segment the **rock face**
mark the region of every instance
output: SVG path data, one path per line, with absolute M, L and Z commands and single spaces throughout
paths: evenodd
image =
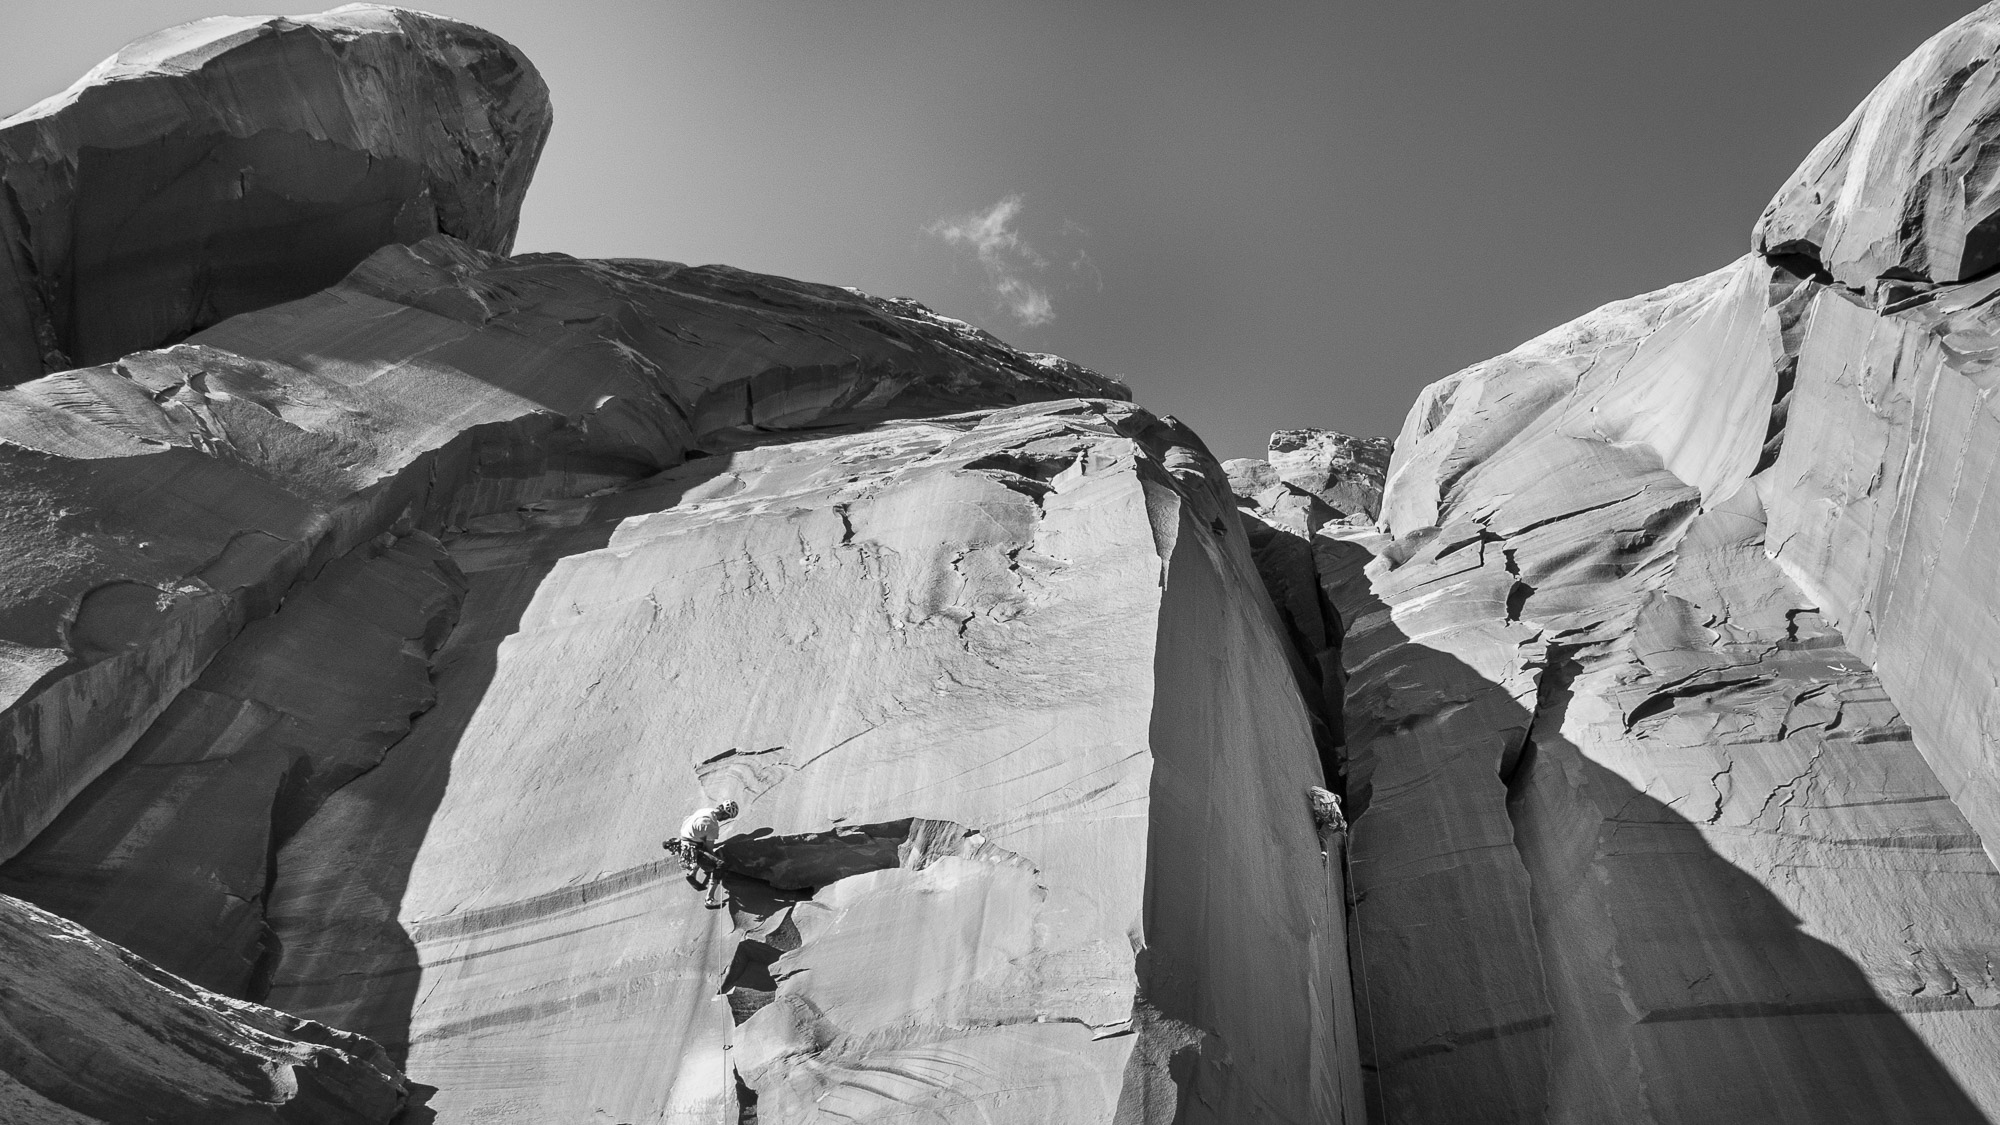
M 1751 255 L 1696 280 L 1604 308 L 1428 388 L 1395 446 L 1323 430 L 1275 434 L 1268 459 L 1215 465 L 1196 437 L 1126 401 L 1122 385 L 1051 356 L 1024 354 L 912 302 L 713 267 L 504 253 L 547 103 L 526 61 L 484 33 L 389 9 L 345 9 L 303 21 L 212 21 L 138 46 L 0 133 L 9 187 L 48 189 L 10 244 L 21 321 L 0 326 L 24 382 L 0 391 L 0 1111 L 10 1121 L 1983 1122 L 2000 1117 L 2000 608 L 1986 567 L 2000 424 L 1988 149 L 2000 127 L 2000 4 L 1967 16 L 1908 61 L 1785 186 L 1758 226 Z M 720 846 L 728 909 L 706 911 L 658 845 L 690 808 L 728 798 L 744 815 Z M 74 233 L 110 215 L 181 214 L 185 244 L 117 242 L 115 255 Z M 285 188 L 233 194 L 203 171 L 226 157 L 242 185 L 293 175 L 342 186 L 338 201 Z
M 1989 1063 L 2000 1046 L 2000 998 L 1987 967 L 2000 952 L 2000 880 L 1975 830 L 1919 750 L 1921 737 L 1825 611 L 1772 563 L 1759 459 L 1770 409 L 1732 412 L 1725 395 L 1782 348 L 1809 285 L 1749 258 L 1719 275 L 1607 311 L 1436 388 L 1412 415 L 1385 504 L 1395 536 L 1350 531 L 1318 541 L 1323 582 L 1344 621 L 1350 800 L 1360 808 L 1353 844 L 1358 929 L 1385 1108 L 1395 1120 L 1456 1120 L 1474 1097 L 1491 1120 L 1981 1120 L 2000 1095 Z M 1676 409 L 1716 412 L 1687 426 L 1708 440 L 1674 447 L 1604 437 L 1630 413 L 1654 421 Z
M 171 343 L 233 314 L 308 295 L 335 282 L 376 248 L 444 232 L 476 248 L 504 253 L 511 246 L 522 198 L 550 125 L 547 90 L 521 53 L 489 33 L 447 19 L 370 5 L 350 5 L 321 15 L 296 18 L 216 17 L 138 40 L 97 67 L 70 89 L 0 123 L 0 178 L 8 203 L 0 212 L 0 384 L 17 383 L 58 369 L 109 362 L 133 351 Z
M 1321 777 L 1306 712 L 1218 469 L 1184 431 L 1111 399 L 953 409 L 1118 387 L 1066 363 L 1015 353 L 918 307 L 845 291 L 670 264 L 482 256 L 443 238 L 381 251 L 343 284 L 306 301 L 236 318 L 183 344 L 10 392 L 11 441 L 44 475 L 167 482 L 143 505 L 101 511 L 85 539 L 55 524 L 15 557 L 75 567 L 73 613 L 95 621 L 98 591 L 141 585 L 15 707 L 41 731 L 42 792 L 88 780 L 59 770 L 82 746 L 124 739 L 133 750 L 92 783 L 0 873 L 5 882 L 216 986 L 380 1037 L 449 1119 L 545 1121 L 581 1103 L 610 1113 L 701 1122 L 756 1098 L 764 1120 L 807 1119 L 815 1105 L 927 1106 L 943 1114 L 999 1099 L 1040 1120 L 1336 1120 L 1357 1099 L 1338 862 L 1329 863 L 1306 796 Z M 710 915 L 656 843 L 688 807 L 734 796 L 758 830 L 734 880 L 734 912 Z M 774 877 L 753 856 L 774 835 L 832 874 Z M 254 539 L 226 583 L 179 567 Z M 914 857 L 912 823 L 956 825 Z M 271 600 L 263 591 L 296 582 L 277 612 L 231 629 Z M 928 1078 L 902 1087 L 867 1077 L 919 1065 Z
M 717 434 L 943 411 L 998 400 L 1118 390 L 1115 385 L 1058 360 L 1003 355 L 998 344 L 916 307 L 719 268 L 690 269 L 667 263 L 586 263 L 556 256 L 500 260 L 438 236 L 414 248 L 386 247 L 342 284 L 304 301 L 232 320 L 178 346 L 0 391 L 0 470 L 9 484 L 7 654 L 11 662 L 9 787 L 0 792 L 0 855 L 17 851 L 69 798 L 122 755 L 241 625 L 269 613 L 291 583 L 387 534 L 440 530 L 547 496 L 579 495 L 672 466 Z
M 211 991 L 269 1003 L 383 1047 L 409 1074 L 420 1118 L 460 1122 L 818 1120 L 825 1116 L 1131 1123 L 1360 1120 L 1362 1095 L 1345 934 L 1344 835 L 1322 789 L 1321 744 L 1222 472 L 1188 431 L 1127 403 L 1123 386 L 1054 357 L 1026 355 L 914 303 L 713 267 L 493 253 L 443 230 L 392 230 L 352 272 L 306 297 L 230 316 L 165 349 L 133 351 L 0 390 L 1 889 L 52 909 Z M 745 810 L 723 851 L 730 909 L 706 912 L 658 844 L 690 809 L 728 796 Z M 272 42 L 313 54 L 355 21 L 421 39 L 439 26 L 400 12 L 343 10 L 310 22 L 226 24 L 218 61 Z M 471 31 L 439 88 L 498 74 Z M 279 55 L 272 71 L 315 91 L 317 63 Z M 238 1042 L 209 1053 L 221 1066 L 258 1067 L 261 1047 Z M 135 1058 L 141 1078 L 171 1075 L 178 1047 Z M 369 1121 L 366 1107 L 286 1120 Z M 81 1062 L 56 1061 L 58 1079 L 88 1086 Z
M 1311 540 L 1333 522 L 1371 520 L 1377 515 L 1392 445 L 1383 438 L 1358 438 L 1324 429 L 1299 429 L 1274 433 L 1269 446 L 1269 460 L 1233 459 L 1223 466 L 1247 533 L 1257 571 L 1291 644 L 1293 673 L 1309 704 L 1327 776 L 1338 777 L 1345 768 L 1336 750 L 1345 681 L 1339 660 L 1340 620 L 1320 592 Z
M 1329 430 L 1308 428 L 1280 431 L 1271 436 L 1267 460 L 1278 479 L 1291 488 L 1312 495 L 1343 515 L 1366 515 L 1372 519 L 1379 513 L 1383 485 L 1393 449 L 1390 440 L 1377 437 L 1355 437 Z
M 406 529 L 381 535 L 329 563 L 273 615 L 252 623 L 172 701 L 126 755 L 68 805 L 22 854 L 0 868 L 0 889 L 38 902 L 214 990 L 238 996 L 259 992 L 277 953 L 262 915 L 272 855 L 332 792 L 372 767 L 434 701 L 430 657 L 457 620 L 466 584 L 447 552 L 429 535 Z
M 264 1007 L 205 992 L 90 934 L 79 926 L 16 899 L 0 895 L 0 964 L 6 967 L 6 988 L 0 988 L 0 1116 L 12 1125 L 88 1125 L 129 1122 L 356 1123 L 387 1124 L 403 1109 L 407 1088 L 381 1048 L 367 1039 Z
M 1990 111 L 2000 95 L 1992 65 L 2000 39 L 1991 11 L 1985 6 L 1927 42 L 1895 70 L 1834 133 L 1824 139 L 1767 208 L 1754 233 L 1757 249 L 1857 292 L 1875 307 L 1898 303 L 1935 287 L 1974 280 L 2000 266 L 2000 190 L 1991 172 L 1997 130 Z
M 434 1103 L 470 1120 L 541 1120 L 574 1103 L 676 1121 L 711 1121 L 754 1100 L 759 1121 L 998 1113 L 1008 1120 L 1336 1120 L 1359 1075 L 1339 1064 L 1353 1031 L 1338 1015 L 1346 984 L 1339 869 L 1325 861 L 1305 797 L 1318 775 L 1310 733 L 1235 525 L 1187 438 L 1126 405 L 1079 400 L 759 442 L 609 494 L 491 518 L 450 541 L 471 582 L 464 620 L 440 656 L 439 704 L 379 769 L 340 792 L 279 856 L 271 914 L 284 949 L 270 1001 L 407 1046 L 412 1075 L 441 1089 Z M 655 842 L 684 808 L 725 796 L 742 801 L 751 834 L 730 844 L 732 913 L 702 913 Z
M 1996 360 L 1984 163 L 2000 108 L 1988 71 L 2000 34 L 2000 6 L 1987 6 L 1927 44 L 1809 159 L 1759 223 L 1756 253 L 1709 276 L 1605 308 L 1427 389 L 1399 437 L 1377 529 L 1327 522 L 1311 542 L 1346 681 L 1341 754 L 1353 827 L 1356 975 L 1380 1118 L 1395 1121 L 1985 1121 L 2000 1114 L 2000 880 L 1989 844 L 2000 830 L 1991 685 L 2000 680 L 1987 508 L 2000 434 L 1989 402 Z

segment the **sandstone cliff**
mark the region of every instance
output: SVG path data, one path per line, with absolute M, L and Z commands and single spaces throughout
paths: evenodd
M 1268 458 L 1216 465 L 1195 436 L 1074 363 L 1022 352 L 917 304 L 714 266 L 505 253 L 549 114 L 528 62 L 485 32 L 389 8 L 192 25 L 133 46 L 72 91 L 0 128 L 0 180 L 37 207 L 11 213 L 0 429 L 0 978 L 0 1113 L 21 1122 L 402 1121 L 1605 1122 L 1980 1122 L 2000 1118 L 1998 646 L 1988 570 L 1996 325 L 1999 3 L 1927 43 L 1804 163 L 1757 224 L 1751 254 L 1705 277 L 1609 306 L 1428 388 L 1394 446 L 1317 429 L 1274 434 Z M 707 912 L 658 845 L 690 808 L 729 797 L 745 809 L 723 846 L 728 909 Z M 106 235 L 142 215 L 184 215 L 155 246 Z
M 1187 430 L 1129 404 L 1123 386 L 1055 357 L 1025 354 L 917 304 L 717 267 L 502 254 L 519 190 L 503 185 L 477 230 L 444 218 L 341 244 L 366 259 L 305 297 L 268 287 L 218 324 L 204 313 L 0 393 L 0 641 L 5 662 L 0 889 L 63 915 L 205 989 L 284 1008 L 293 1039 L 323 1025 L 374 1038 L 408 1074 L 413 1119 L 478 1122 L 892 1119 L 1107 1122 L 1360 1120 L 1360 1077 L 1348 973 L 1342 836 L 1325 809 L 1319 740 L 1223 473 Z M 304 21 L 203 25 L 119 56 L 180 81 L 199 58 L 285 47 L 255 67 L 284 79 L 261 113 L 310 112 L 354 83 L 311 60 L 372 44 L 436 85 L 377 89 L 354 104 L 363 116 L 502 78 L 442 126 L 403 133 L 413 166 L 431 168 L 470 113 L 539 92 L 525 63 L 488 36 L 403 12 L 346 9 Z M 659 844 L 689 809 L 728 796 L 745 808 L 725 853 L 730 909 L 705 912 Z M 138 1119 L 84 1100 L 75 1063 L 26 1072 L 8 1065 L 49 1121 Z M 531 97 L 491 156 L 524 178 L 546 114 Z M 146 292 L 209 259 L 175 246 L 120 276 Z M 82 991 L 49 1034 L 91 1035 L 99 1003 Z M 134 1063 L 156 1079 L 175 1067 L 172 1049 Z M 342 222 L 308 210 L 296 222 L 338 234 Z M 87 97 L 57 111 L 88 122 Z
M 2000 5 L 1988 5 L 1926 44 L 1808 159 L 1756 226 L 1755 253 L 1706 277 L 1602 309 L 1427 389 L 1399 435 L 1377 527 L 1291 521 L 1267 556 L 1310 546 L 1330 640 L 1317 652 L 1328 699 L 1342 701 L 1339 755 L 1351 811 L 1356 981 L 1379 1121 L 1980 1122 L 2000 1117 L 2000 880 L 1990 844 L 2000 829 L 1994 741 L 2000 601 L 1990 587 L 1996 428 L 1992 155 L 2000 138 L 2000 89 L 1992 84 Z M 1239 493 L 1274 526 L 1286 521 L 1254 471 L 1236 473 Z M 1294 620 L 1310 615 L 1292 563 L 1271 586 Z

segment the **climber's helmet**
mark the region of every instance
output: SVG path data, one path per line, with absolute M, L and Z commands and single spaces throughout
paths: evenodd
M 719 820 L 727 820 L 736 817 L 739 811 L 737 803 L 732 800 L 726 800 L 715 806 L 715 814 Z

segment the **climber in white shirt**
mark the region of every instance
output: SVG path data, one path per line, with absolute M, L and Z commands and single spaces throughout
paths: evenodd
M 714 806 L 697 809 L 682 824 L 677 838 L 663 843 L 663 847 L 678 854 L 690 885 L 708 892 L 704 905 L 711 910 L 724 905 L 718 899 L 721 888 L 720 872 L 721 862 L 715 848 L 723 822 L 733 819 L 739 811 L 735 801 L 725 800 Z

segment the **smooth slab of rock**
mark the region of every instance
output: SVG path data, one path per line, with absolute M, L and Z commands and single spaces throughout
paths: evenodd
M 587 262 L 551 254 L 504 260 L 438 235 L 414 247 L 385 247 L 340 285 L 300 301 L 231 319 L 179 346 L 0 390 L 0 760 L 0 855 L 12 856 L 90 781 L 127 751 L 238 629 L 273 610 L 291 583 L 398 526 L 433 533 L 546 496 L 576 496 L 657 472 L 740 430 L 775 430 L 1075 395 L 1124 393 L 1121 386 L 1053 357 L 1024 355 L 919 305 L 713 267 L 641 262 Z
M 376 5 L 353 5 L 307 17 L 215 17 L 158 32 L 128 45 L 65 91 L 0 123 L 0 178 L 9 202 L 0 219 L 0 386 L 170 343 L 229 316 L 308 295 L 335 282 L 375 249 L 443 232 L 479 249 L 505 253 L 511 246 L 524 193 L 551 123 L 547 89 L 527 58 L 496 36 L 454 20 Z
M 0 988 L 0 1116 L 12 1125 L 123 1125 L 130 1122 L 210 1122 L 333 1125 L 387 1125 L 405 1106 L 407 1086 L 377 1043 L 306 1019 L 203 991 L 68 921 L 0 894 L 0 964 L 5 966 L 5 986 Z
M 1880 675 L 1944 785 L 1996 856 L 2000 839 L 2000 705 L 1990 687 L 2000 675 L 2000 602 L 1991 591 L 1992 560 L 2000 535 L 1990 498 L 1999 478 L 2000 416 L 1991 400 L 2000 378 L 2000 278 L 1992 275 L 1996 201 L 1979 164 L 1988 159 L 2000 97 L 1989 72 L 2000 41 L 2000 6 L 1989 4 L 1933 38 L 1890 76 L 1842 131 L 1824 143 L 1800 175 L 1822 168 L 1840 190 L 1829 230 L 1851 229 L 1917 265 L 1903 271 L 1889 263 L 1871 301 L 1850 298 L 1866 277 L 1840 274 L 1841 287 L 1811 288 L 1784 376 L 1780 443 L 1757 487 L 1770 517 L 1770 551 L 1777 562 Z M 1904 193 L 1897 240 L 1877 235 L 1892 189 Z M 1784 216 L 1797 184 L 1773 204 L 1773 215 Z M 1949 252 L 1962 241 L 1965 248 L 1957 269 Z
M 1326 859 L 1307 795 L 1320 772 L 1306 714 L 1214 465 L 1180 432 L 1123 403 L 1083 400 L 775 436 L 742 434 L 735 446 L 615 491 L 474 521 L 445 542 L 472 583 L 461 623 L 438 657 L 438 703 L 377 769 L 340 791 L 279 854 L 270 916 L 283 948 L 269 1001 L 400 1045 L 446 1120 L 543 1121 L 586 1103 L 621 1119 L 710 1122 L 754 1108 L 761 1122 L 910 1115 L 1033 1122 L 1359 1120 L 1337 857 Z M 657 843 L 688 809 L 727 796 L 744 807 L 725 842 L 731 909 L 708 912 Z

